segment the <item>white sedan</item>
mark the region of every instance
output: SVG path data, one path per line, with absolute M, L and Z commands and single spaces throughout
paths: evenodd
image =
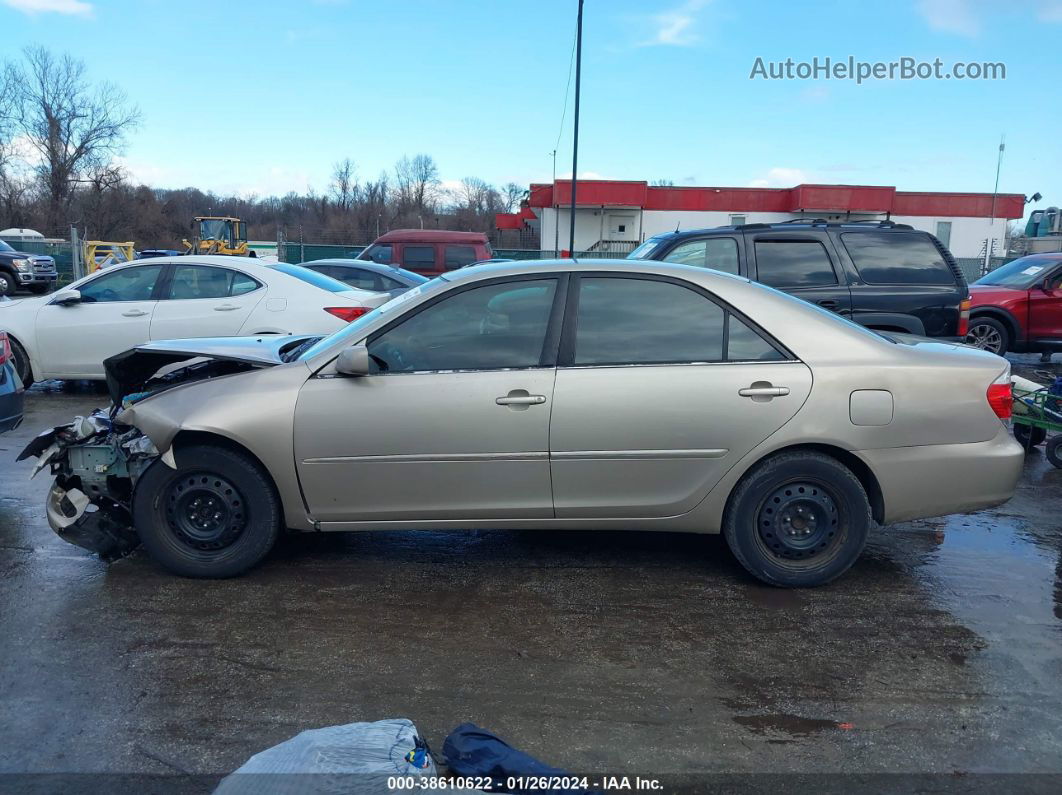
M 390 299 L 389 294 L 363 291 L 296 265 L 263 265 L 252 259 L 217 256 L 179 256 L 138 261 L 97 272 L 51 295 L 0 304 L 0 329 L 9 333 L 16 366 L 25 384 L 47 379 L 105 379 L 102 360 L 150 340 L 270 334 L 329 334 Z

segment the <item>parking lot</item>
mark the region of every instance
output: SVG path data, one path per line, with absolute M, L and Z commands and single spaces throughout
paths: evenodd
M 941 773 L 956 781 L 976 772 L 1062 773 L 1062 474 L 1032 452 L 1015 499 L 996 510 L 903 524 L 878 532 L 854 570 L 827 588 L 789 592 L 761 586 L 742 571 L 719 538 L 643 533 L 556 532 L 378 533 L 293 538 L 247 576 L 227 581 L 192 581 L 170 576 L 141 553 L 109 566 L 52 535 L 43 515 L 48 475 L 27 482 L 30 466 L 13 458 L 35 433 L 107 402 L 102 390 L 84 385 L 61 387 L 53 382 L 30 392 L 24 425 L 0 439 L 0 605 L 6 653 L 0 663 L 0 772 L 17 773 L 225 774 L 256 752 L 307 728 L 390 717 L 410 717 L 435 748 L 458 722 L 475 721 L 551 764 L 599 774 L 670 776 L 693 782 L 710 773 L 780 772 Z M 1035 367 L 1035 357 L 1016 357 L 1020 371 Z

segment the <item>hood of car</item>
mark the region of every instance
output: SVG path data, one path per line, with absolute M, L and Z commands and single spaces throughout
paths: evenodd
M 110 398 L 116 404 L 146 397 L 162 389 L 197 380 L 232 374 L 250 369 L 275 366 L 283 363 L 282 352 L 310 339 L 312 335 L 265 335 L 256 337 L 235 337 L 205 338 L 152 342 L 137 346 L 103 361 Z
M 974 284 L 969 287 L 971 301 L 973 306 L 1002 303 L 1017 300 L 1025 296 L 1027 290 L 993 285 L 980 285 Z

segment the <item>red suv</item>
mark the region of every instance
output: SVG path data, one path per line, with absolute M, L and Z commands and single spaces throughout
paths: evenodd
M 480 261 L 492 258 L 493 254 L 487 237 L 484 233 L 423 229 L 392 230 L 379 237 L 356 258 L 370 260 L 382 264 L 395 265 L 430 277 Z
M 966 343 L 1002 355 L 1005 351 L 1049 353 L 1062 350 L 1062 253 L 1029 255 L 1013 261 L 987 274 L 970 286 L 971 311 Z

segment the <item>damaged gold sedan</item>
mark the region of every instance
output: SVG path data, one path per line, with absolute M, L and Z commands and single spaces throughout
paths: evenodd
M 874 524 L 984 508 L 1011 498 L 1025 455 L 1004 424 L 1010 413 L 1009 364 L 999 357 L 962 346 L 879 335 L 788 295 L 725 273 L 664 263 L 596 260 L 512 263 L 460 269 L 405 293 L 331 336 L 204 339 L 146 344 L 104 362 L 113 408 L 44 433 L 23 452 L 57 477 L 47 505 L 51 527 L 62 537 L 114 560 L 141 544 L 166 568 L 183 576 L 233 577 L 260 562 L 285 528 L 302 532 L 401 529 L 613 529 L 721 533 L 750 574 L 781 587 L 815 585 L 835 579 L 856 561 Z

